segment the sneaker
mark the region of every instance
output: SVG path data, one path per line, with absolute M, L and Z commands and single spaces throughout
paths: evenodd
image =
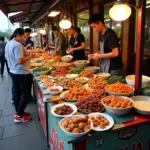
M 30 116 L 30 113 L 28 112 L 24 112 L 25 117 L 26 116 Z M 18 116 L 17 115 L 17 113 L 15 111 L 14 117 Z
M 15 124 L 16 123 L 27 122 L 32 120 L 31 116 L 24 116 L 26 115 L 20 116 L 16 115 L 14 119 Z

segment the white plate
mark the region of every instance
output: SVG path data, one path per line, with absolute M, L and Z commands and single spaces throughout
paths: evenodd
M 54 106 L 51 108 L 51 112 L 54 116 L 59 117 L 68 117 L 74 115 L 77 111 L 77 107 L 76 106 L 72 104 L 65 103 L 63 104 L 58 104 Z M 70 106 L 73 110 L 73 112 L 71 114 L 67 115 L 59 115 L 55 113 L 56 108 L 59 107 L 63 106 L 64 105 Z
M 78 77 L 78 75 L 76 74 L 68 74 L 67 73 L 66 78 L 70 79 L 74 79 Z
M 77 82 L 80 78 L 85 80 L 85 82 L 81 82 L 79 81 L 82 85 L 83 84 L 87 83 L 89 79 L 85 77 L 79 77 L 75 79 Z
M 68 93 L 70 91 L 68 90 L 60 94 L 60 98 L 65 101 L 76 102 L 78 100 L 72 100 L 64 99 L 64 94 Z
M 92 113 L 88 115 L 90 116 L 88 117 L 93 116 L 95 117 L 100 115 L 105 117 L 109 122 L 110 124 L 103 129 L 99 127 L 95 127 L 93 126 L 92 130 L 97 131 L 104 131 L 108 130 L 112 128 L 114 124 L 114 121 L 112 117 L 104 113 Z M 91 119 L 91 121 L 92 121 L 92 120 Z
M 44 94 L 47 94 L 56 95 L 62 92 L 63 91 L 63 87 L 61 86 L 50 86 L 52 87 L 48 87 L 44 92 Z M 58 88 L 59 90 L 60 91 L 56 91 L 54 92 L 49 91 L 47 90 L 54 89 L 55 88 Z

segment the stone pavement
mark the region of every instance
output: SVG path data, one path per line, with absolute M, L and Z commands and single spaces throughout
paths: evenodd
M 36 105 L 31 103 L 28 105 L 27 110 L 28 111 L 31 113 L 33 120 L 30 122 L 15 124 L 13 120 L 14 111 L 14 107 L 11 103 L 11 78 L 5 72 L 5 75 L 3 79 L 0 78 L 0 150 L 44 150 L 46 149 L 45 144 L 45 137 L 39 121 L 38 120 Z

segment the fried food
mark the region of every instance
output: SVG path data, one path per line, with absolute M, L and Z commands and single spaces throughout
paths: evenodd
M 79 75 L 79 77 L 83 77 L 92 78 L 94 77 L 93 73 L 85 71 L 82 71 Z

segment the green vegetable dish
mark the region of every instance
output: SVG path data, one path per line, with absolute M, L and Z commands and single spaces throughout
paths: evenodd
M 124 83 L 126 83 L 126 81 L 124 77 L 122 76 L 112 76 L 108 79 L 107 83 L 109 84 L 113 84 L 117 82 Z
M 72 68 L 70 71 L 70 73 L 74 74 L 78 74 L 84 70 L 81 68 Z
M 40 67 L 35 69 L 34 68 L 33 72 L 40 72 L 49 70 L 49 68 L 47 67 Z

